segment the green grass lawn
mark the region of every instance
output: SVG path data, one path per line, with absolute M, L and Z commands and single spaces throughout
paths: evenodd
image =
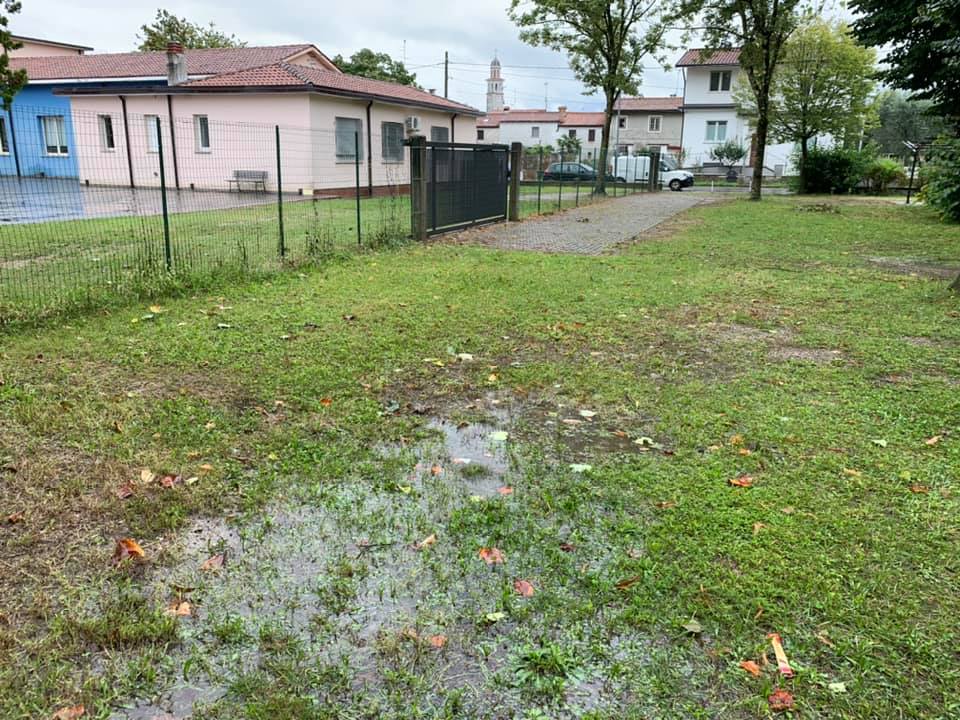
M 768 697 L 777 687 L 791 692 L 801 718 L 958 717 L 960 385 L 960 298 L 946 290 L 960 241 L 960 227 L 941 225 L 928 210 L 867 201 L 836 203 L 836 212 L 803 211 L 804 201 L 771 197 L 758 204 L 738 199 L 701 206 L 616 255 L 589 257 L 514 253 L 437 243 L 336 258 L 317 268 L 160 303 L 160 313 L 138 304 L 1 336 L 0 392 L 0 718 L 42 718 L 81 702 L 93 718 L 185 714 L 195 698 L 195 718 L 762 718 L 771 715 Z M 144 562 L 112 564 L 115 540 L 134 537 L 147 553 Z M 796 678 L 780 678 L 767 635 L 779 632 Z M 501 550 L 503 562 L 488 565 L 479 554 Z M 223 567 L 204 571 L 201 564 L 224 553 Z M 739 667 L 743 660 L 759 664 L 759 678 Z

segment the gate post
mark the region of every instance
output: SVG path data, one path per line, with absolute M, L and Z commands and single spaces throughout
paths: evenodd
M 660 150 L 651 150 L 650 153 L 649 191 L 655 192 L 660 190 Z
M 427 240 L 427 181 L 426 138 L 422 136 L 415 136 L 409 142 L 411 150 L 410 155 L 410 166 L 411 222 L 412 236 L 414 240 Z
M 508 217 L 509 221 L 520 221 L 519 208 L 519 187 L 522 164 L 523 152 L 523 147 L 521 142 L 512 142 L 510 149 L 510 180 L 509 184 Z

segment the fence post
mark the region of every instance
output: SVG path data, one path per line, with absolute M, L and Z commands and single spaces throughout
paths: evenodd
M 357 234 L 358 245 L 362 245 L 361 228 L 361 197 L 360 174 L 360 150 L 359 132 L 355 132 L 355 180 L 356 212 Z
M 537 209 L 537 214 L 541 214 L 541 203 L 543 180 L 543 175 L 544 173 L 542 159 L 543 161 L 543 148 L 541 144 L 539 147 L 537 172 L 538 176 Z
M 558 211 L 562 210 L 562 190 L 564 159 L 564 153 L 561 149 L 560 154 L 560 165 L 561 171 L 558 184 L 558 203 L 557 207 Z
M 427 218 L 426 214 L 427 200 L 426 137 L 416 136 L 410 140 L 411 211 L 411 225 L 412 237 L 416 240 L 426 241 L 427 236 Z
M 523 153 L 523 145 L 519 142 L 512 142 L 510 152 L 510 177 L 508 201 L 508 221 L 520 221 L 519 208 L 519 187 Z
M 280 139 L 280 130 L 279 125 L 275 125 L 275 132 L 276 159 L 277 179 L 277 192 L 278 214 L 279 236 L 279 254 L 282 261 L 285 257 L 285 240 L 282 193 L 282 169 Z
M 164 251 L 165 263 L 167 271 L 171 271 L 172 267 L 172 252 L 170 236 L 169 219 L 167 200 L 164 155 L 161 121 L 159 117 L 156 117 L 156 126 L 159 161 L 160 181 L 162 212 L 164 236 Z
M 580 180 L 580 176 L 582 161 L 582 146 L 578 150 L 578 157 L 577 178 L 575 188 L 575 206 L 579 208 Z
M 658 150 L 650 150 L 649 190 L 654 193 L 660 189 L 659 177 L 660 173 L 660 154 Z

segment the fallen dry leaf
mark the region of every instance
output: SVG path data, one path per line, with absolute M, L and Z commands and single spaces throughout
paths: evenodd
M 559 544 L 560 549 L 565 552 L 572 552 L 575 550 L 575 546 L 573 544 L 566 542 Z
M 925 444 L 928 446 L 933 446 L 939 443 L 942 439 L 942 435 L 935 435 L 925 440 Z
M 768 702 L 771 710 L 775 712 L 781 712 L 792 709 L 794 705 L 794 698 L 790 693 L 782 689 L 776 689 L 768 698 Z
M 61 708 L 52 716 L 51 720 L 76 720 L 85 714 L 85 709 L 82 704 L 74 706 Z
M 862 472 L 858 470 L 849 468 L 843 468 L 843 474 L 852 477 L 862 477 Z
M 333 404 L 332 403 L 332 398 L 326 397 L 320 399 L 320 404 L 324 407 L 328 407 Z
M 615 587 L 619 590 L 626 590 L 641 581 L 643 577 L 639 575 L 627 578 L 616 583 Z
M 910 487 L 910 492 L 917 494 L 925 494 L 929 492 L 929 487 L 919 484 L 914 483 Z
M 744 474 L 737 477 L 729 479 L 728 482 L 731 486 L 739 487 L 748 488 L 753 486 L 753 480 L 752 476 Z
M 162 477 L 160 481 L 161 486 L 169 489 L 182 482 L 181 476 L 177 475 L 173 475 L 167 474 Z
M 434 464 L 431 468 L 431 474 L 434 476 L 438 476 L 442 474 L 443 470 L 442 466 L 438 464 Z
M 499 488 L 498 487 L 497 492 L 502 496 L 508 496 L 514 493 L 514 488 L 507 486 L 503 486 Z
M 118 565 L 126 559 L 132 559 L 136 560 L 145 558 L 145 552 L 136 540 L 132 538 L 122 538 L 117 540 L 113 557 L 114 563 Z
M 188 617 L 192 615 L 192 607 L 189 602 L 181 600 L 173 600 L 167 607 L 165 612 L 170 615 L 181 617 Z
M 743 447 L 738 450 L 738 454 L 742 456 L 748 456 L 752 455 L 752 451 L 750 449 Z
M 735 434 L 730 438 L 729 443 L 730 445 L 735 446 L 742 445 L 744 441 L 743 436 L 739 434 Z
M 212 472 L 214 469 L 213 465 L 209 464 L 210 463 L 206 463 L 199 466 L 199 470 L 202 472 L 206 473 L 208 472 Z
M 140 482 L 145 485 L 152 483 L 155 478 L 154 473 L 148 468 L 143 468 L 140 473 Z
M 442 649 L 447 642 L 447 637 L 441 634 L 437 634 L 430 637 L 429 642 L 431 646 L 437 649 Z
M 739 662 L 739 667 L 740 667 L 755 677 L 760 677 L 761 673 L 760 667 L 757 664 L 757 663 L 751 660 L 748 660 Z
M 676 507 L 677 503 L 674 501 L 661 501 L 663 502 L 658 502 L 654 505 L 660 509 L 668 509 Z
M 212 556 L 202 563 L 199 569 L 204 572 L 210 572 L 222 568 L 225 562 L 225 553 L 219 553 Z
M 422 540 L 419 541 L 414 544 L 414 549 L 421 550 L 430 547 L 435 544 L 437 539 L 435 534 L 431 534 Z
M 18 511 L 7 516 L 6 520 L 8 524 L 17 524 L 23 522 L 25 517 L 23 511 Z
M 119 499 L 127 499 L 134 495 L 134 487 L 132 483 L 125 483 L 125 484 L 116 489 L 115 493 Z
M 514 581 L 514 588 L 518 594 L 524 597 L 533 597 L 535 590 L 532 584 L 525 580 L 519 579 Z
M 501 550 L 495 547 L 482 547 L 477 555 L 489 565 L 502 564 L 505 560 L 504 556 Z
M 765 523 L 759 522 L 755 522 L 753 525 L 753 534 L 756 535 L 762 530 L 767 527 Z

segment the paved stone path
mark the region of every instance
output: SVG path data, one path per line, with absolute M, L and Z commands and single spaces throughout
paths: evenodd
M 528 219 L 522 222 L 504 223 L 466 231 L 455 237 L 457 242 L 476 243 L 502 249 L 595 255 L 603 252 L 618 244 L 631 240 L 682 211 L 708 200 L 702 194 L 663 191 L 658 193 L 645 193 L 619 198 L 613 198 L 548 216 Z

